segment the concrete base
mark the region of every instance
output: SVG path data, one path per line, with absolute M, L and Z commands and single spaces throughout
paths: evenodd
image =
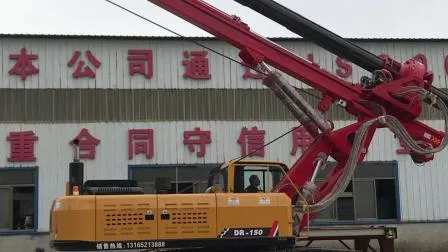
M 395 242 L 395 252 L 444 252 L 448 251 L 448 239 L 445 237 L 448 232 L 448 223 L 433 223 L 427 224 L 420 223 L 416 224 L 404 224 L 396 225 L 398 232 L 398 238 Z M 0 251 L 9 252 L 55 252 L 49 248 L 49 240 L 48 235 L 43 234 L 41 235 L 28 235 L 6 236 L 0 236 Z M 342 249 L 346 248 L 338 241 L 316 241 L 311 244 L 311 247 L 321 247 L 335 249 Z M 380 251 L 379 246 L 377 241 L 371 241 L 370 244 L 376 251 Z M 354 248 L 353 242 L 348 241 L 344 242 L 352 248 Z M 306 245 L 304 241 L 301 245 Z M 134 252 L 139 250 L 133 250 Z

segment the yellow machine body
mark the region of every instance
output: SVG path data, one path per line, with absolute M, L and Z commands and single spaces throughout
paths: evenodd
M 293 243 L 291 201 L 286 195 L 278 193 L 205 193 L 203 194 L 173 194 L 107 195 L 64 196 L 54 200 L 51 211 L 50 234 L 52 246 L 59 250 L 147 249 L 154 248 L 170 248 L 204 246 L 210 247 L 217 246 L 244 245 L 244 239 L 249 245 L 289 244 Z M 229 239 L 239 239 L 238 244 L 228 242 Z
M 68 195 L 55 199 L 52 205 L 50 220 L 50 232 L 51 246 L 60 251 L 123 250 L 135 249 L 213 247 L 275 246 L 291 246 L 295 244 L 295 237 L 293 233 L 293 224 L 291 200 L 286 194 L 268 192 L 288 167 L 279 162 L 269 161 L 244 160 L 246 161 L 230 161 L 212 171 L 209 180 L 209 187 L 205 193 L 183 194 L 154 194 Z M 250 175 L 256 173 L 264 179 L 259 192 L 247 194 L 244 190 L 247 177 L 246 171 Z

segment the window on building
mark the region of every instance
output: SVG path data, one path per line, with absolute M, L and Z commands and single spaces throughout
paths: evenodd
M 13 168 L 9 169 L 0 169 L 0 232 L 6 232 L 14 230 L 32 230 L 37 228 L 35 224 L 37 208 L 36 196 L 37 174 L 37 170 L 35 169 Z
M 395 162 L 365 162 L 359 166 L 355 172 L 355 176 L 346 189 L 331 206 L 316 215 L 316 222 L 341 221 L 361 221 L 394 220 L 398 219 L 397 184 L 396 166 Z M 318 174 L 316 181 L 319 185 L 330 168 L 327 168 Z
M 136 180 L 139 186 L 143 188 L 145 193 L 151 194 L 155 193 L 155 179 L 158 177 L 162 177 L 169 178 L 171 184 L 171 188 L 167 193 L 204 193 L 207 187 L 210 171 L 220 165 L 218 164 L 189 164 L 187 165 L 158 165 L 138 166 L 130 167 L 130 179 Z

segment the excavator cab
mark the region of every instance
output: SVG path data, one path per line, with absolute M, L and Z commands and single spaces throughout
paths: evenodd
M 232 161 L 224 163 L 223 165 L 212 170 L 209 177 L 208 187 L 205 192 L 212 193 L 227 192 L 236 193 L 259 192 L 261 193 L 270 192 L 273 188 L 288 171 L 288 168 L 283 162 L 260 160 L 245 160 L 243 161 Z M 257 190 L 249 190 L 247 189 L 254 186 Z M 258 182 L 255 185 L 253 182 L 254 180 Z

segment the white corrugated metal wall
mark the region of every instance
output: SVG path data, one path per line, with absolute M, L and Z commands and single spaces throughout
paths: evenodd
M 204 50 L 191 42 L 183 40 L 120 40 L 88 39 L 68 39 L 54 38 L 42 39 L 0 38 L 0 58 L 0 71 L 1 79 L 0 88 L 75 88 L 162 89 L 241 88 L 266 88 L 256 80 L 242 78 L 244 70 L 240 65 L 212 52 L 208 52 L 207 57 L 210 62 L 211 79 L 206 81 L 185 79 L 182 77 L 184 70 L 182 63 L 184 51 L 199 50 Z M 448 53 L 448 42 L 427 41 L 419 42 L 396 42 L 387 40 L 378 42 L 355 42 L 362 47 L 377 55 L 384 53 L 401 62 L 413 57 L 420 53 L 426 55 L 429 68 L 434 72 L 434 86 L 442 88 L 448 88 L 447 73 L 445 69 L 445 58 Z M 328 71 L 335 74 L 339 68 L 334 55 L 310 43 L 301 41 L 279 41 L 278 43 L 302 57 L 306 58 L 309 53 L 313 53 L 315 62 Z M 154 60 L 154 76 L 149 80 L 137 75 L 129 76 L 127 63 L 127 49 L 152 49 Z M 31 76 L 24 82 L 19 78 L 11 78 L 7 71 L 13 66 L 14 62 L 7 59 L 10 53 L 18 54 L 23 46 L 28 49 L 28 53 L 38 54 L 39 59 L 32 62 L 40 69 L 40 74 Z M 71 75 L 75 67 L 66 66 L 74 51 L 81 51 L 83 60 L 87 61 L 85 51 L 90 50 L 102 64 L 98 69 L 90 65 L 96 73 L 96 79 L 81 78 L 75 80 Z M 234 59 L 238 60 L 238 50 L 222 41 L 201 41 L 201 43 Z M 353 70 L 352 75 L 345 79 L 350 82 L 358 82 L 361 76 L 368 73 L 351 63 Z M 293 83 L 300 83 L 292 78 L 288 78 Z
M 24 130 L 33 130 L 39 138 L 35 146 L 37 159 L 36 163 L 39 167 L 39 221 L 41 230 L 47 230 L 48 214 L 52 199 L 65 193 L 65 183 L 68 177 L 68 164 L 72 158 L 72 150 L 68 142 L 79 133 L 82 128 L 87 128 L 92 135 L 102 141 L 96 148 L 96 160 L 85 160 L 85 173 L 86 179 L 126 179 L 128 175 L 128 165 L 139 164 L 216 163 L 239 157 L 241 153 L 237 141 L 241 128 L 255 126 L 266 131 L 265 141 L 267 142 L 292 128 L 295 124 L 291 122 L 227 122 L 212 121 L 208 122 L 163 122 L 66 124 L 8 124 L 0 129 L 0 137 L 6 137 L 9 131 Z M 374 138 L 366 159 L 368 161 L 385 161 L 398 160 L 399 174 L 401 216 L 403 221 L 415 221 L 448 219 L 448 201 L 444 195 L 448 188 L 448 170 L 445 165 L 448 161 L 448 149 L 437 155 L 436 161 L 421 167 L 414 164 L 409 157 L 403 155 L 395 154 L 400 145 L 388 130 L 379 130 Z M 146 160 L 143 155 L 137 155 L 132 160 L 128 160 L 128 144 L 127 135 L 128 129 L 154 129 L 155 154 L 151 160 Z M 183 131 L 193 129 L 198 126 L 203 130 L 210 130 L 212 137 L 212 143 L 207 146 L 205 157 L 201 158 L 190 152 L 182 142 L 183 138 Z M 292 147 L 290 134 L 283 138 L 275 142 L 265 149 L 265 159 L 281 160 L 290 165 L 300 156 L 300 149 L 295 156 L 289 155 Z M 0 151 L 3 155 L 0 160 L 0 166 L 27 166 L 23 164 L 15 165 L 6 162 L 9 151 L 9 143 L 5 142 L 0 147 Z M 441 122 L 430 122 L 430 125 L 440 126 Z M 337 128 L 347 122 L 336 122 Z
M 187 41 L 127 40 L 77 39 L 77 40 L 53 38 L 44 39 L 2 38 L 0 42 L 0 56 L 1 88 L 31 89 L 100 88 L 125 89 L 144 88 L 153 89 L 230 88 L 234 89 L 265 88 L 257 80 L 242 80 L 243 68 L 236 64 L 218 55 L 209 52 L 210 66 L 212 79 L 205 81 L 183 79 L 182 51 L 201 49 Z M 9 131 L 32 129 L 39 137 L 36 147 L 38 160 L 35 164 L 39 166 L 39 229 L 45 232 L 48 228 L 48 216 L 51 200 L 64 193 L 68 172 L 68 164 L 71 159 L 71 150 L 68 141 L 84 127 L 102 141 L 97 148 L 97 158 L 93 161 L 86 161 L 86 179 L 103 178 L 127 178 L 128 165 L 154 163 L 208 163 L 221 162 L 239 156 L 239 147 L 236 142 L 241 127 L 257 126 L 267 131 L 266 142 L 293 127 L 293 122 L 237 122 L 203 121 L 200 122 L 163 122 L 36 124 L 6 124 L 0 130 L 0 136 L 5 138 Z M 423 167 L 415 166 L 409 157 L 395 154 L 398 144 L 389 132 L 379 131 L 374 139 L 366 159 L 371 161 L 388 160 L 397 160 L 399 164 L 399 173 L 401 216 L 403 221 L 419 221 L 448 219 L 448 201 L 443 193 L 448 191 L 448 172 L 445 166 L 448 160 L 446 151 L 438 155 L 435 161 Z M 435 73 L 434 86 L 448 88 L 445 67 L 445 58 L 448 42 L 403 42 L 384 41 L 358 43 L 375 54 L 386 53 L 399 60 L 404 60 L 423 52 L 427 57 L 429 66 Z M 151 128 L 155 130 L 156 151 L 154 159 L 147 161 L 140 156 L 132 160 L 127 160 L 127 130 L 132 128 Z M 154 75 L 152 79 L 147 80 L 139 76 L 130 77 L 127 73 L 127 49 L 150 48 L 154 51 Z M 72 79 L 71 74 L 73 69 L 66 66 L 74 50 L 81 50 L 85 61 L 84 51 L 90 49 L 103 64 L 96 71 L 97 79 Z M 25 81 L 9 75 L 8 70 L 14 63 L 7 58 L 10 53 L 18 53 L 24 45 L 31 52 L 38 54 L 39 58 L 34 64 L 40 68 L 40 74 L 28 77 Z M 212 143 L 208 146 L 205 158 L 197 158 L 188 151 L 182 142 L 182 134 L 184 130 L 191 130 L 195 127 L 210 130 L 212 134 Z M 284 46 L 305 57 L 309 53 L 314 53 L 314 60 L 324 68 L 333 73 L 337 71 L 336 57 L 311 44 L 300 42 L 280 42 Z M 287 137 L 266 149 L 266 158 L 282 160 L 290 165 L 298 156 L 290 156 L 291 140 Z M 219 41 L 203 41 L 203 43 L 233 58 L 237 59 L 237 50 Z M 1 166 L 26 166 L 27 164 L 18 165 L 6 162 L 9 151 L 8 141 L 0 144 Z M 353 66 L 353 74 L 346 81 L 357 81 L 365 72 Z M 442 130 L 442 121 L 431 121 L 428 123 Z M 349 122 L 336 122 L 337 127 Z

